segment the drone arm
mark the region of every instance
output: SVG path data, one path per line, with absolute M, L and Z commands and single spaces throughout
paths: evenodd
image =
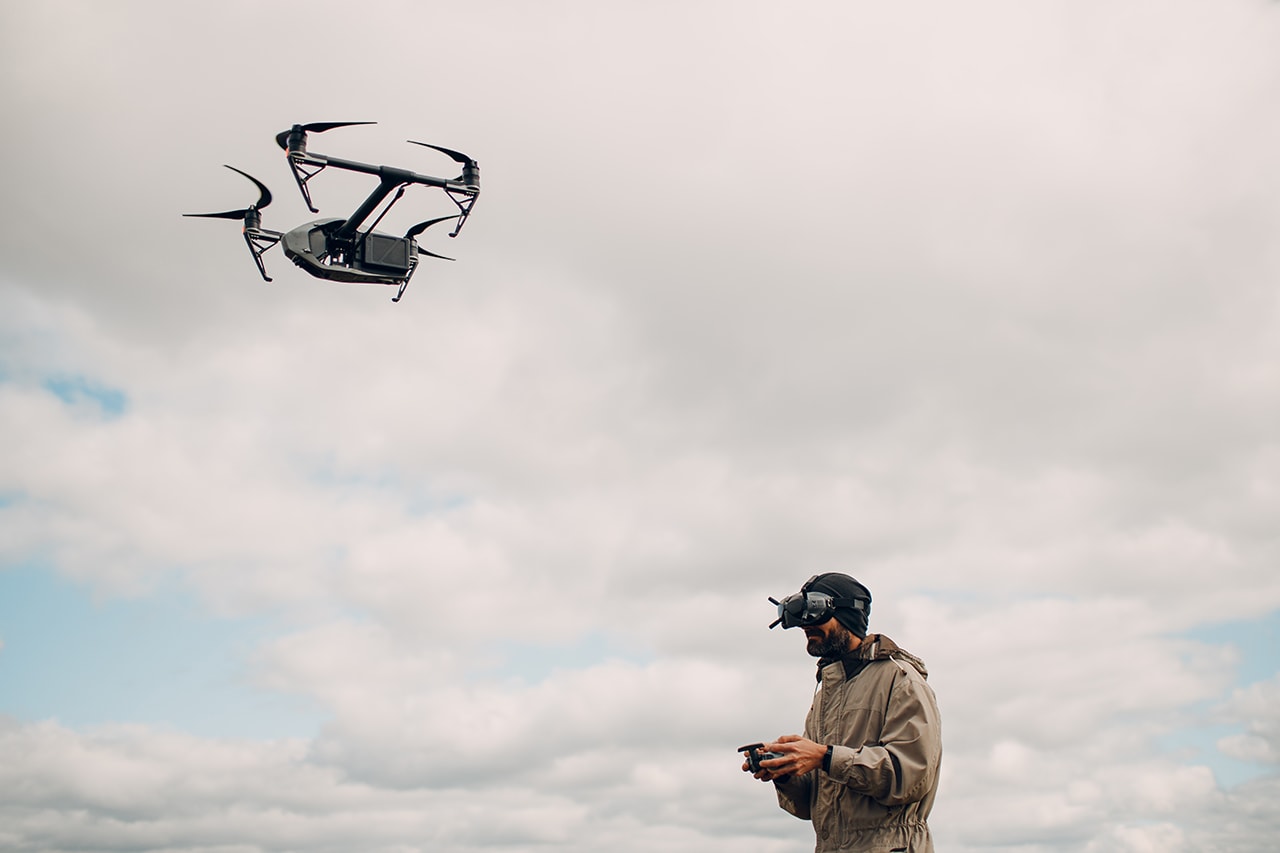
M 463 176 L 452 180 L 419 174 L 386 166 L 379 166 L 303 151 L 290 151 L 288 158 L 296 181 L 307 205 L 313 213 L 319 212 L 312 202 L 308 185 L 310 179 L 328 167 L 380 177 L 379 185 L 345 223 L 339 232 L 349 238 L 355 234 L 363 223 L 395 187 L 411 184 L 418 184 L 444 190 L 460 211 L 459 220 L 450 236 L 456 237 L 469 215 L 479 192 L 479 168 L 471 161 L 466 162 Z
M 343 170 L 379 176 L 385 168 L 308 152 L 290 152 L 288 158 L 291 169 L 305 202 L 312 213 L 320 212 L 313 204 L 309 189 L 309 181 L 329 166 Z
M 306 204 L 312 213 L 320 212 L 313 204 L 309 190 L 309 181 L 329 166 L 339 169 L 378 176 L 384 172 L 386 168 L 303 151 L 304 152 L 289 152 L 288 160 L 295 179 Z
M 389 194 L 396 188 L 402 190 L 410 184 L 418 184 L 443 189 L 460 209 L 459 222 L 450 236 L 456 236 L 467 217 L 479 192 L 478 187 L 430 176 L 419 175 L 415 173 L 386 166 L 371 166 L 367 164 L 333 158 L 327 158 L 327 165 L 378 176 L 380 181 L 378 186 L 335 233 L 337 237 L 350 239 L 357 233 L 365 221 Z

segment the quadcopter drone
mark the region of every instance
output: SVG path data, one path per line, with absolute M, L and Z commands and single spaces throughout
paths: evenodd
M 284 151 L 303 199 L 311 213 L 320 213 L 311 200 L 309 181 L 328 166 L 378 177 L 378 185 L 347 219 L 327 218 L 312 221 L 284 233 L 261 228 L 261 210 L 272 202 L 272 194 L 261 181 L 233 166 L 226 166 L 251 181 L 259 189 L 259 201 L 243 209 L 184 216 L 243 220 L 243 236 L 263 280 L 270 282 L 261 256 L 274 245 L 282 242 L 285 255 L 311 276 L 346 283 L 373 283 L 399 286 L 393 302 L 399 302 L 423 255 L 446 260 L 454 260 L 422 248 L 416 240 L 425 230 L 440 222 L 458 220 L 449 236 L 456 237 L 467 220 L 481 189 L 477 161 L 456 151 L 423 142 L 408 142 L 444 153 L 462 166 L 462 175 L 453 179 L 441 179 L 387 166 L 377 166 L 308 152 L 307 134 L 375 122 L 332 122 L 296 125 L 276 135 L 276 141 Z M 456 214 L 423 221 L 409 228 L 402 237 L 373 230 L 411 184 L 442 189 L 460 211 Z M 367 228 L 361 228 L 393 191 L 395 195 Z

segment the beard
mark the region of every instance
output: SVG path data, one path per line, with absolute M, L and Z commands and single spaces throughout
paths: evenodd
M 834 658 L 841 657 L 853 649 L 853 634 L 841 624 L 837 622 L 826 634 L 816 634 L 808 636 L 807 643 L 807 651 L 811 656 L 819 658 Z

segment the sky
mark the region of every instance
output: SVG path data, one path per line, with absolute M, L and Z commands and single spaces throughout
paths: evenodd
M 1264 0 L 1003 0 L 868 2 L 181 2 L 0 2 L 0 158 L 0 828 L 4 851 L 218 853 L 596 850 L 801 853 L 814 836 L 739 766 L 738 745 L 800 731 L 815 682 L 802 635 L 767 628 L 777 598 L 822 571 L 848 571 L 873 591 L 871 627 L 927 661 L 943 718 L 944 770 L 931 824 L 939 850 L 961 853 L 1241 853 L 1271 849 L 1280 821 L 1280 4 Z M 247 206 L 257 191 L 224 163 L 253 174 L 274 191 L 262 225 L 283 231 L 311 220 L 273 137 L 296 122 L 377 121 L 311 135 L 311 151 L 451 178 L 455 163 L 409 139 L 460 149 L 480 162 L 484 190 L 460 236 L 428 231 L 426 247 L 457 260 L 425 263 L 398 305 L 390 288 L 316 281 L 271 249 L 263 283 L 233 223 L 180 216 Z M 310 184 L 322 217 L 348 215 L 371 188 L 367 177 L 328 171 Z M 440 194 L 414 187 L 379 226 L 392 234 L 452 208 Z

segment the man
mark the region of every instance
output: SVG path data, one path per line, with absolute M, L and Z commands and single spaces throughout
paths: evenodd
M 780 807 L 800 818 L 812 821 L 817 841 L 814 853 L 856 853 L 860 851 L 899 851 L 903 853 L 933 853 L 927 820 L 936 796 L 941 756 L 940 716 L 924 663 L 882 635 L 867 635 L 871 596 L 867 588 L 846 574 L 828 573 L 812 577 L 799 592 L 778 603 L 778 625 L 804 628 L 808 654 L 818 658 L 818 688 L 805 723 L 804 736 L 786 735 L 762 748 L 780 756 L 760 761 L 754 777 L 774 783 Z

